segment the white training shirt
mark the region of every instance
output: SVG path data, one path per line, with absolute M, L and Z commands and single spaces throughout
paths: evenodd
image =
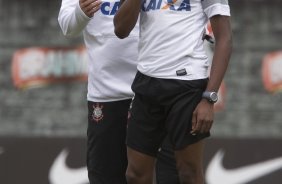
M 83 32 L 84 40 L 89 57 L 88 91 L 87 96 L 87 100 L 97 102 L 102 102 L 122 100 L 131 98 L 133 94 L 131 87 L 132 82 L 136 73 L 137 58 L 138 48 L 139 28 L 137 25 L 128 38 L 121 40 L 115 36 L 114 31 L 113 18 L 119 6 L 119 1 L 111 0 L 106 0 L 102 2 L 101 9 L 91 18 L 87 17 L 81 9 L 79 5 L 79 0 L 62 0 L 62 5 L 59 14 L 58 21 L 65 36 L 75 36 Z
M 215 15 L 230 16 L 230 9 L 227 0 L 145 0 L 141 7 L 140 26 L 140 41 L 139 46 L 138 69 L 141 73 L 152 77 L 161 78 L 187 80 L 192 80 L 206 78 L 208 77 L 208 71 L 209 63 L 203 44 L 202 36 L 203 36 L 208 19 Z M 181 74 L 181 76 L 175 74 L 178 70 Z

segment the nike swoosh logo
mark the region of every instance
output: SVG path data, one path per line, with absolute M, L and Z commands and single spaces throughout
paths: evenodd
M 224 152 L 221 150 L 216 153 L 216 154 L 211 161 L 207 168 L 206 173 L 206 180 L 208 184 L 244 184 L 253 180 L 254 180 L 271 173 L 282 168 L 282 157 L 277 158 L 262 162 L 250 165 L 228 170 L 224 168 L 222 163 L 224 155 Z
M 50 169 L 49 174 L 49 180 L 51 184 L 84 184 L 89 183 L 88 177 L 87 174 L 87 169 L 86 167 L 80 168 L 70 168 L 66 165 L 66 161 L 68 154 L 68 152 L 65 148 L 57 157 L 54 161 Z

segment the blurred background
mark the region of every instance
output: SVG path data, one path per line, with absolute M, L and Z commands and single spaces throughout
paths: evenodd
M 58 24 L 57 18 L 61 2 L 60 0 L 0 0 L 0 184 L 43 184 L 47 183 L 60 184 L 83 184 L 87 183 L 85 163 L 85 142 L 87 123 L 87 112 L 86 99 L 87 85 L 86 81 L 87 75 L 86 57 L 82 37 L 68 39 L 63 36 Z M 207 184 L 281 184 L 282 178 L 282 45 L 282 0 L 237 0 L 228 2 L 231 6 L 234 47 L 232 58 L 220 92 L 220 101 L 217 107 L 215 121 L 212 132 L 212 137 L 207 141 L 205 163 Z M 237 170 L 237 176 L 233 173 Z

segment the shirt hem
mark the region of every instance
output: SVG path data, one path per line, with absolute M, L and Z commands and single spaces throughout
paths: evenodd
M 110 99 L 105 99 L 97 98 L 87 97 L 87 101 L 96 102 L 111 102 L 124 100 L 128 100 L 133 98 L 133 96 L 131 97 L 117 98 L 111 98 L 113 99 L 108 98 Z

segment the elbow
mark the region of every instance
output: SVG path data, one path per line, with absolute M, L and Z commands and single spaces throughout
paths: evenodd
M 67 38 L 77 37 L 78 36 L 80 32 L 75 30 L 76 29 L 73 29 L 66 23 L 59 18 L 58 20 L 59 24 L 60 27 L 63 35 Z
M 77 32 L 68 28 L 67 26 L 64 30 L 63 28 L 61 29 L 63 34 L 66 38 L 74 38 L 79 36 L 80 32 L 77 31 Z
M 69 31 L 63 31 L 63 35 L 67 38 L 72 38 L 80 36 L 78 35 L 80 34 Z
M 129 32 L 127 32 L 123 30 L 116 28 L 115 28 L 114 32 L 117 37 L 121 39 L 123 39 L 129 36 Z
M 114 22 L 113 20 L 114 26 L 114 32 L 117 37 L 121 39 L 123 39 L 129 36 L 130 32 L 122 22 L 118 21 L 117 14 L 114 18 Z
M 230 34 L 226 34 L 226 35 L 218 39 L 219 40 L 215 42 L 218 43 L 223 46 L 231 52 L 232 52 L 233 46 L 233 40 L 231 32 Z

